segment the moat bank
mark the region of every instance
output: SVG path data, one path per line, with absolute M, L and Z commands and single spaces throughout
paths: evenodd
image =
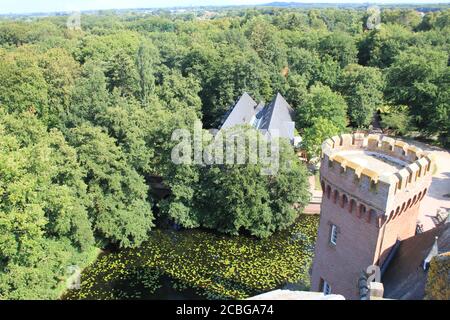
M 223 298 L 245 298 L 266 291 L 281 287 L 288 283 L 299 283 L 308 289 L 309 284 L 309 270 L 314 252 L 314 246 L 319 220 L 318 216 L 301 215 L 295 224 L 286 230 L 279 232 L 267 239 L 260 240 L 245 236 L 232 237 L 203 230 L 188 230 L 178 231 L 163 229 L 153 230 L 148 241 L 138 248 L 103 254 L 82 273 L 80 290 L 70 290 L 64 295 L 64 299 L 191 299 L 206 298 L 210 299 Z

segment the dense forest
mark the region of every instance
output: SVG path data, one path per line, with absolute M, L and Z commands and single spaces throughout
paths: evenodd
M 259 100 L 268 101 L 279 91 L 295 109 L 297 130 L 303 138 L 303 147 L 310 158 L 317 156 L 324 138 L 341 132 L 370 129 L 376 112 L 382 128 L 393 134 L 426 137 L 437 145 L 448 146 L 450 129 L 450 9 L 429 12 L 424 15 L 414 10 L 382 10 L 380 27 L 369 30 L 366 24 L 369 14 L 365 10 L 313 9 L 229 9 L 218 12 L 171 14 L 163 11 L 151 14 L 113 14 L 109 12 L 81 16 L 81 30 L 72 30 L 66 27 L 67 16 L 0 20 L 0 299 L 55 298 L 62 292 L 66 266 L 73 264 L 84 266 L 93 260 L 100 247 L 138 247 L 162 220 L 186 228 L 203 227 L 234 235 L 241 233 L 264 238 L 291 225 L 309 200 L 308 173 L 287 143 L 282 143 L 279 173 L 271 176 L 260 176 L 260 165 L 176 165 L 170 161 L 172 132 L 179 128 L 193 129 L 196 121 L 201 120 L 205 129 L 218 127 L 224 115 L 242 93 L 247 92 Z M 172 193 L 163 199 L 156 197 L 150 183 L 154 177 L 161 177 Z

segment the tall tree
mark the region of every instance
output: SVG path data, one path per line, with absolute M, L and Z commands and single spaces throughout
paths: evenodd
M 375 110 L 383 104 L 383 93 L 384 83 L 382 75 L 378 68 L 366 67 L 354 64 L 350 64 L 344 69 L 338 86 L 340 91 L 344 96 L 348 105 L 348 113 L 351 124 L 357 127 L 367 127 L 372 121 Z
M 65 116 L 66 118 L 66 124 L 70 127 L 78 125 L 86 121 L 96 124 L 98 117 L 104 113 L 109 104 L 110 98 L 108 94 L 106 78 L 102 70 L 95 62 L 92 61 L 87 63 L 83 66 L 82 75 L 78 80 L 75 85 L 73 97 L 70 109 Z
M 29 112 L 18 114 L 7 114 L 4 109 L 0 109 L 0 174 L 0 231 L 0 298 L 5 299 L 56 299 L 62 289 L 58 282 L 64 275 L 66 267 L 73 264 L 85 265 L 85 259 L 94 246 L 94 237 L 87 211 L 88 199 L 86 193 L 86 186 L 83 181 L 83 173 L 77 161 L 76 151 L 66 143 L 61 133 L 56 130 L 47 131 L 46 126 L 33 114 Z
M 16 112 L 31 111 L 36 113 L 42 118 L 48 117 L 48 87 L 42 70 L 39 66 L 36 57 L 36 53 L 32 49 L 9 53 L 0 51 L 0 104 L 8 109 L 8 111 Z
M 201 225 L 231 234 L 238 234 L 241 230 L 245 230 L 258 237 L 264 238 L 279 230 L 286 228 L 294 222 L 301 210 L 309 200 L 310 195 L 308 190 L 307 173 L 306 168 L 299 161 L 290 145 L 285 140 L 280 140 L 279 154 L 277 154 L 279 167 L 269 173 L 263 169 L 268 169 L 267 165 L 260 157 L 257 164 L 248 163 L 242 164 L 213 164 L 202 169 L 201 178 L 201 188 L 197 191 L 196 200 L 200 209 Z M 228 132 L 246 137 L 250 135 L 248 139 L 265 139 L 255 129 L 243 127 L 227 129 L 224 134 Z M 243 152 L 248 158 L 249 152 L 255 152 L 247 146 L 242 149 L 226 150 L 226 152 L 236 155 Z
M 329 55 L 339 62 L 342 68 L 351 63 L 355 63 L 357 59 L 357 55 L 358 51 L 355 40 L 351 35 L 341 32 L 333 32 L 328 35 L 321 40 L 319 46 L 319 52 L 324 55 Z
M 409 30 L 403 26 L 394 24 L 383 25 L 383 24 L 380 29 L 376 29 L 369 32 L 359 43 L 359 51 L 358 56 L 360 64 L 383 68 L 389 67 L 399 53 L 407 48 L 414 43 L 415 35 Z
M 70 107 L 72 99 L 73 91 L 75 87 L 76 80 L 80 75 L 80 66 L 65 49 L 59 48 L 52 48 L 39 57 L 39 65 L 43 70 L 43 75 L 47 83 L 48 89 L 49 121 L 48 120 L 50 126 L 61 126 L 66 113 Z
M 148 104 L 149 96 L 153 93 L 155 86 L 155 76 L 154 78 L 156 59 L 157 61 L 158 52 L 156 48 L 151 44 L 147 42 L 142 42 L 140 45 L 136 55 L 136 65 L 139 77 L 139 96 L 142 104 Z
M 333 122 L 325 118 L 319 117 L 315 119 L 315 120 L 312 126 L 305 129 L 302 138 L 302 147 L 306 152 L 309 159 L 316 158 L 320 156 L 322 143 L 328 138 L 338 134 L 342 133 L 342 129 L 338 128 Z
M 287 65 L 287 48 L 286 46 L 279 36 L 277 28 L 265 20 L 261 16 L 251 20 L 246 27 L 246 35 L 254 49 L 265 63 L 270 63 L 276 70 L 281 71 L 281 69 Z
M 137 246 L 145 240 L 153 224 L 153 216 L 148 198 L 148 189 L 143 178 L 126 162 L 126 158 L 121 149 L 116 145 L 115 140 L 111 138 L 100 129 L 85 125 L 72 129 L 68 132 L 69 141 L 77 150 L 80 164 L 85 171 L 85 179 L 88 195 L 91 201 L 88 208 L 96 233 L 106 242 L 116 243 L 122 247 L 130 247 Z
M 285 97 L 289 103 L 294 109 L 299 109 L 302 104 L 308 93 L 308 80 L 305 76 L 294 73 L 290 73 L 288 77 L 288 85 L 284 93 Z
M 140 76 L 138 73 L 137 67 L 132 56 L 128 55 L 124 50 L 117 50 L 114 54 L 104 65 L 105 74 L 107 82 L 107 87 L 110 92 L 117 90 L 121 95 L 128 96 L 138 96 L 140 89 Z
M 410 109 L 410 113 L 418 127 L 424 132 L 438 134 L 443 140 L 447 139 L 450 110 L 448 80 L 449 71 L 448 62 L 448 54 L 442 51 L 430 48 L 419 48 L 413 47 L 400 54 L 387 72 L 387 80 L 386 95 L 392 104 L 397 105 L 407 105 Z
M 327 86 L 320 84 L 312 86 L 304 100 L 295 111 L 296 111 L 296 124 L 300 130 L 307 128 L 313 125 L 316 119 L 319 117 L 326 119 L 333 123 L 337 128 L 344 129 L 347 125 L 347 105 L 344 98 L 338 93 L 333 91 Z
M 200 118 L 202 103 L 199 94 L 201 87 L 199 82 L 192 74 L 184 78 L 180 72 L 172 71 L 166 71 L 161 74 L 160 84 L 156 89 L 156 94 L 164 105 L 170 110 L 175 111 L 183 112 L 183 110 L 193 110 Z

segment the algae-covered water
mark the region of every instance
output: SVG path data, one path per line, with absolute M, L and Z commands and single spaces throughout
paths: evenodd
M 246 236 L 229 236 L 198 229 L 177 231 L 166 229 L 156 229 L 152 231 L 149 240 L 138 248 L 102 254 L 94 263 L 84 270 L 81 277 L 81 286 L 79 290 L 68 290 L 63 299 L 240 299 L 278 288 L 290 283 L 296 283 L 298 287 L 307 289 L 309 285 L 309 270 L 312 260 L 319 219 L 318 216 L 301 215 L 296 223 L 286 230 L 279 232 L 268 238 L 262 240 Z

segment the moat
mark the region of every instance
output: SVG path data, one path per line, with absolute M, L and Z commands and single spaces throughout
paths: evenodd
M 148 241 L 138 248 L 121 250 L 102 254 L 96 261 L 84 270 L 81 277 L 81 286 L 79 290 L 69 290 L 62 298 L 67 299 L 240 299 L 295 283 L 298 288 L 309 289 L 309 272 L 314 252 L 314 246 L 319 220 L 319 216 L 302 215 L 291 227 L 262 240 L 246 236 L 229 236 L 198 229 L 177 231 L 168 229 L 157 229 L 153 230 Z

